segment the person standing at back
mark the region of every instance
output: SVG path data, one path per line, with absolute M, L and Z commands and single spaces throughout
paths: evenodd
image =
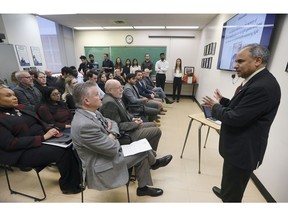
M 94 59 L 94 55 L 93 54 L 89 54 L 89 58 L 90 62 L 89 62 L 93 67 L 94 70 L 98 71 L 99 70 L 99 66 L 98 61 L 97 63 Z
M 102 70 L 106 72 L 104 73 L 110 73 L 108 72 L 113 73 L 114 71 L 114 66 L 113 62 L 109 59 L 109 57 L 108 53 L 104 53 L 104 59 L 102 63 Z
M 130 68 L 130 73 L 135 74 L 135 71 L 140 70 L 141 70 L 141 67 L 138 63 L 138 61 L 135 57 L 132 62 L 132 64 Z
M 93 65 L 88 62 L 86 56 L 82 56 L 84 55 L 80 56 L 81 62 L 80 66 L 79 64 L 78 72 L 80 72 L 83 76 L 85 80 L 86 77 L 86 73 L 87 69 L 92 69 L 93 67 Z
M 169 64 L 168 61 L 165 60 L 165 55 L 164 53 L 160 53 L 160 60 L 157 61 L 155 65 L 156 77 L 156 87 L 160 87 L 164 90 L 165 90 L 166 72 L 167 72 L 169 68 Z
M 258 44 L 250 44 L 241 49 L 238 53 L 235 62 L 235 67 L 238 77 L 245 78 L 242 84 L 231 100 L 222 96 L 217 88 L 213 96 L 218 100 L 216 101 L 207 96 L 203 98 L 204 105 L 212 108 L 212 117 L 222 121 L 219 144 L 219 151 L 224 160 L 222 174 L 221 189 L 215 186 L 212 189 L 216 196 L 220 198 L 224 202 L 241 202 L 245 190 L 253 170 L 257 169 L 262 163 L 266 149 L 270 128 L 279 107 L 281 96 L 280 86 L 274 76 L 270 73 L 266 67 L 270 54 L 267 48 Z
M 119 69 L 122 77 L 123 73 L 123 65 L 122 61 L 120 57 L 117 57 L 115 62 L 114 69 L 114 73 L 116 69 Z M 115 74 L 114 75 L 115 77 Z
M 177 104 L 179 101 L 181 93 L 182 83 L 183 73 L 182 62 L 181 58 L 177 58 L 176 61 L 175 66 L 173 70 L 173 100 L 175 101 L 176 97 L 177 99 Z M 177 98 L 176 95 L 176 90 L 177 92 Z
M 145 54 L 145 59 L 141 65 L 141 69 L 145 72 L 149 72 L 149 76 L 150 76 L 153 70 L 153 64 L 150 60 L 150 54 L 148 53 Z
M 131 61 L 128 57 L 128 59 L 126 59 L 125 64 L 123 68 L 123 72 L 125 79 L 127 75 L 130 74 Z

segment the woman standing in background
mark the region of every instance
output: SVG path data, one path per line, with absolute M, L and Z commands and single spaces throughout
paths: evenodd
M 173 100 L 175 101 L 176 97 L 177 99 L 177 103 L 178 103 L 180 98 L 182 85 L 183 70 L 182 66 L 182 62 L 181 58 L 177 58 L 176 61 L 175 66 L 173 70 L 173 78 L 174 76 L 173 83 Z M 177 91 L 177 97 L 176 94 L 176 89 Z
M 128 59 L 126 59 L 125 66 L 124 64 L 123 71 L 123 72 L 125 79 L 127 75 L 131 73 L 130 72 L 131 61 L 128 57 Z
M 138 61 L 135 57 L 132 62 L 132 64 L 130 68 L 130 73 L 135 74 L 136 69 L 137 70 L 141 70 L 141 67 L 138 63 Z
M 114 71 L 117 69 L 119 69 L 122 75 L 123 71 L 123 65 L 122 61 L 120 57 L 117 57 L 115 63 L 114 67 Z M 114 75 L 115 77 L 115 74 Z

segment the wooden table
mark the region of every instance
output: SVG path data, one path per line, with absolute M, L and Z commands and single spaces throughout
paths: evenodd
M 189 115 L 190 120 L 187 131 L 186 136 L 183 147 L 182 152 L 180 158 L 182 158 L 183 154 L 186 144 L 187 140 L 190 130 L 193 120 L 194 120 L 200 123 L 200 125 L 198 129 L 198 143 L 199 161 L 199 168 L 198 172 L 200 175 L 201 171 L 200 169 L 201 159 L 201 130 L 203 125 L 207 126 L 208 128 L 205 141 L 204 148 L 206 147 L 206 144 L 210 129 L 211 128 L 216 130 L 219 135 L 220 131 L 221 125 L 214 123 L 206 119 L 203 112 L 200 113 L 194 114 Z

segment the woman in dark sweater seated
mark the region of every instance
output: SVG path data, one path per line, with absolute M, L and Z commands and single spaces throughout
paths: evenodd
M 44 98 L 46 102 L 40 105 L 39 109 L 38 110 L 39 117 L 45 122 L 57 128 L 61 131 L 62 131 L 67 128 L 71 128 L 71 123 L 73 116 L 71 112 L 67 106 L 61 99 L 61 94 L 59 90 L 55 87 L 51 87 L 44 93 L 46 93 L 44 97 Z
M 54 136 L 60 132 L 54 128 L 49 129 L 45 123 L 40 120 L 34 112 L 28 110 L 20 109 L 18 105 L 18 101 L 13 91 L 5 86 L 0 85 L 0 131 L 1 135 L 0 150 L 0 164 L 6 164 L 11 166 L 24 167 L 36 167 L 45 166 L 55 162 L 59 170 L 60 174 L 59 186 L 64 194 L 69 194 L 78 193 L 81 191 L 79 186 L 80 182 L 79 167 L 72 150 L 71 147 L 65 148 L 42 144 L 42 142 Z

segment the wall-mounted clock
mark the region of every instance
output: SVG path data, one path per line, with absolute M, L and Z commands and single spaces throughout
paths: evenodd
M 131 35 L 127 35 L 125 38 L 125 40 L 127 44 L 131 44 L 133 41 L 133 36 Z

